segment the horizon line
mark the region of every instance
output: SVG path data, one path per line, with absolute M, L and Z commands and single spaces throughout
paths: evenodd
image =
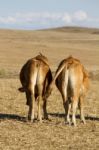
M 42 28 L 34 29 L 20 28 L 13 28 L 7 27 L 9 28 L 4 28 L 0 27 L 0 30 L 14 30 L 19 31 L 17 30 L 22 31 L 20 30 L 25 31 L 36 31 L 49 30 L 59 29 L 66 28 L 76 28 L 89 29 L 97 29 L 98 31 L 99 27 L 95 27 L 81 26 L 58 26 L 56 27 L 52 27 L 48 28 L 50 27 Z

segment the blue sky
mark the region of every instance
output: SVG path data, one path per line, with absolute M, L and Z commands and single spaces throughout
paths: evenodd
M 90 27 L 94 27 L 99 28 L 99 0 L 0 0 L 0 28 L 25 29 L 40 29 L 64 26 L 77 26 Z

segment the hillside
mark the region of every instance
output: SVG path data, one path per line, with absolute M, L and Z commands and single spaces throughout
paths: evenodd
M 62 59 L 68 56 L 68 55 L 72 55 L 80 59 L 81 59 L 82 63 L 84 63 L 88 69 L 97 69 L 99 64 L 99 49 L 98 51 L 99 45 L 99 30 L 97 29 L 82 28 L 72 27 L 62 27 L 64 28 L 51 29 L 47 30 L 35 31 L 27 31 L 7 30 L 0 30 L 0 60 L 1 58 L 0 64 L 0 68 L 5 70 L 6 69 L 10 70 L 13 69 L 18 71 L 23 63 L 28 59 L 38 54 L 38 52 L 41 52 L 46 55 L 49 59 L 51 63 L 52 69 L 56 68 L 57 63 Z

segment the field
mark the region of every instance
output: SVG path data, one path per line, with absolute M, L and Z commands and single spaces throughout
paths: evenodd
M 98 150 L 99 148 L 99 30 L 97 29 L 80 28 L 72 27 L 67 27 L 47 30 L 37 31 L 32 31 L 0 30 L 0 150 Z M 89 71 L 91 80 L 90 85 L 90 89 L 87 96 L 85 100 L 85 109 L 86 125 L 83 125 L 80 121 L 79 114 L 79 110 L 77 110 L 77 127 L 65 125 L 64 120 L 64 111 L 62 103 L 62 98 L 56 87 L 54 89 L 51 95 L 48 99 L 48 103 L 47 108 L 50 120 L 51 121 L 44 121 L 42 124 L 36 121 L 35 123 L 31 123 L 27 121 L 27 116 L 28 108 L 26 105 L 26 99 L 24 94 L 18 92 L 18 88 L 20 87 L 19 74 L 21 68 L 24 63 L 30 58 L 36 56 L 40 52 L 41 52 L 48 57 L 52 71 L 53 72 L 55 71 L 60 61 L 70 55 L 76 57 L 81 60 L 85 67 Z

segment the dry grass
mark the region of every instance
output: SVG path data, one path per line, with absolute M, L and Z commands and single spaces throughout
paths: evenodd
M 0 149 L 3 150 L 14 150 L 25 149 L 36 150 L 40 149 L 41 150 L 48 150 L 46 149 L 52 150 L 57 149 L 55 150 L 66 149 L 85 149 L 83 150 L 90 149 L 98 149 L 99 133 L 99 102 L 97 99 L 99 93 L 97 89 L 97 84 L 99 84 L 99 82 L 95 81 L 91 84 L 91 88 L 87 98 L 86 101 L 85 114 L 87 123 L 88 124 L 84 125 L 80 122 L 79 115 L 79 110 L 77 113 L 77 122 L 78 126 L 77 127 L 69 126 L 64 124 L 64 112 L 62 104 L 62 100 L 60 95 L 56 88 L 55 90 L 54 90 L 48 101 L 48 107 L 47 105 L 49 116 L 51 120 L 52 121 L 44 121 L 44 123 L 40 124 L 39 122 L 31 123 L 27 122 L 26 119 L 28 109 L 25 105 L 25 98 L 24 94 L 22 94 L 18 93 L 17 88 L 19 87 L 19 83 L 18 79 L 1 79 L 0 81 L 1 85 L 0 90 L 0 140 Z
M 0 150 L 62 150 L 94 150 L 99 149 L 99 89 L 99 49 L 99 31 L 94 29 L 92 30 L 88 29 L 72 28 L 62 28 L 62 29 L 39 31 L 20 31 L 0 30 L 0 75 L 1 79 L 0 80 Z M 86 125 L 84 125 L 80 122 L 79 115 L 79 111 L 77 111 L 77 127 L 69 126 L 64 124 L 64 110 L 62 104 L 62 99 L 57 89 L 55 88 L 52 94 L 49 98 L 47 108 L 49 116 L 52 121 L 44 121 L 41 125 L 39 122 L 31 123 L 27 122 L 26 118 L 27 114 L 28 108 L 25 104 L 26 102 L 25 95 L 18 92 L 17 90 L 20 85 L 19 79 L 17 78 L 21 67 L 26 60 L 31 57 L 34 57 L 39 51 L 43 52 L 51 61 L 51 67 L 54 72 L 60 60 L 66 57 L 71 54 L 80 59 L 86 67 L 91 72 L 90 75 L 92 78 L 90 90 L 87 97 L 86 96 L 85 107 Z

